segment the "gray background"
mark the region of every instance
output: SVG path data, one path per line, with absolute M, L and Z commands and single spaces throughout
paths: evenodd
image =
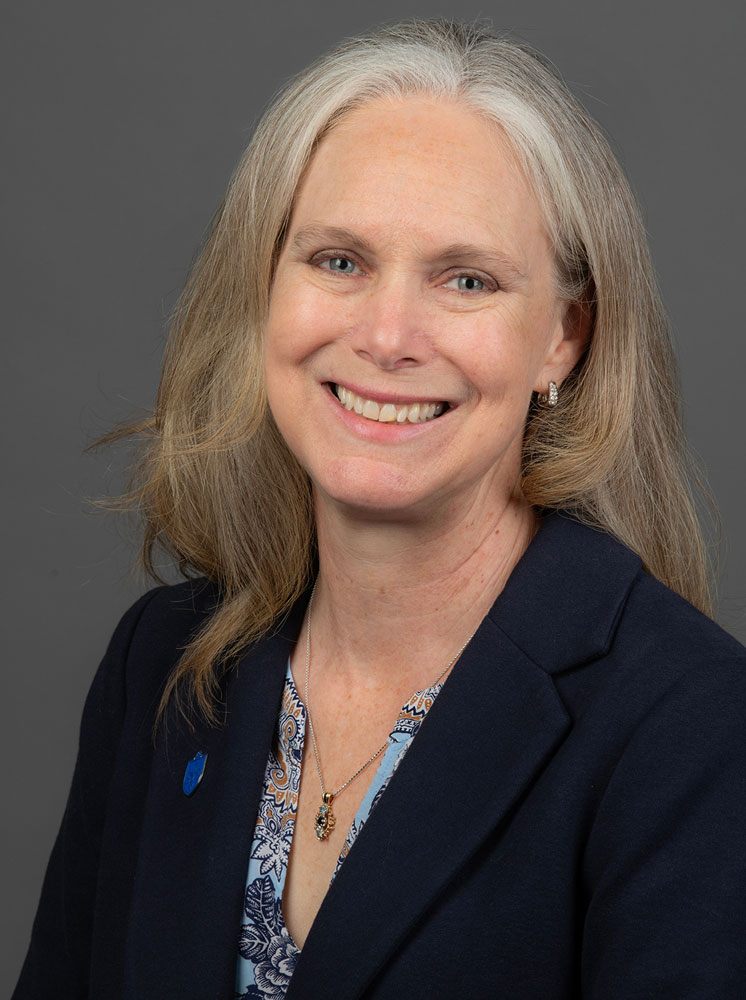
M 0 995 L 7 996 L 20 968 L 48 854 L 61 816 L 74 762 L 78 720 L 87 688 L 115 622 L 146 584 L 130 571 L 135 550 L 133 526 L 115 515 L 92 513 L 84 498 L 108 494 L 121 486 L 125 450 L 83 456 L 82 449 L 119 420 L 144 413 L 154 400 L 166 317 L 185 278 L 187 267 L 258 114 L 284 79 L 342 36 L 401 15 L 483 17 L 547 52 L 609 133 L 640 194 L 665 297 L 676 330 L 691 439 L 720 505 L 723 527 L 720 621 L 742 640 L 746 639 L 746 536 L 740 503 L 744 491 L 743 430 L 743 18 L 734 2 L 697 6 L 677 0 L 656 3 L 529 0 L 489 5 L 400 2 L 257 3 L 237 0 L 25 3 L 3 6 L 0 49 L 3 103 L 2 199 L 4 515 L 2 523 L 6 568 L 3 598 L 2 859 L 3 914 Z

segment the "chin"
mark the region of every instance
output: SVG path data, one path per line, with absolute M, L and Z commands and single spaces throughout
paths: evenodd
M 350 513 L 367 518 L 377 517 L 383 520 L 395 519 L 426 506 L 428 498 L 421 475 L 407 474 L 400 469 L 383 466 L 379 463 L 340 460 L 330 463 L 324 476 L 317 479 L 313 477 L 315 491 L 319 497 L 329 501 L 336 507 L 346 508 Z

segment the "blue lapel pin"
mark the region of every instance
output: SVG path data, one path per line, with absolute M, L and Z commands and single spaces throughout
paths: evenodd
M 207 759 L 207 753 L 199 750 L 192 759 L 187 764 L 185 771 L 183 782 L 183 788 L 184 794 L 188 796 L 192 795 L 201 781 L 203 776 Z

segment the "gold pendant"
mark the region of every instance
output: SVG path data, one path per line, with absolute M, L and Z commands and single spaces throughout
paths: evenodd
M 315 818 L 315 829 L 316 835 L 319 840 L 324 840 L 328 838 L 335 826 L 336 820 L 331 807 L 332 799 L 332 793 L 323 793 L 323 802 L 318 811 Z

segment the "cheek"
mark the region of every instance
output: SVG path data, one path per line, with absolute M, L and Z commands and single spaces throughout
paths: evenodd
M 297 370 L 290 365 L 268 338 L 267 347 L 265 351 L 264 371 L 265 391 L 269 410 L 282 437 L 292 452 L 298 457 L 298 449 L 301 442 L 300 431 L 304 422 L 304 401 L 307 395 L 297 376 Z
M 512 403 L 521 404 L 530 397 L 537 367 L 537 361 L 542 352 L 538 337 L 526 315 L 515 315 L 519 310 L 512 310 L 512 314 L 503 314 L 475 327 L 468 339 L 463 341 L 460 361 L 470 380 L 483 399 L 495 403 Z
M 300 328 L 297 316 L 297 300 L 283 285 L 277 282 L 272 293 L 266 331 L 266 346 L 265 351 L 267 358 L 276 362 L 292 353 L 293 343 Z
M 302 283 L 286 282 L 275 287 L 272 295 L 266 333 L 266 354 L 272 356 L 275 362 L 291 366 L 304 363 L 326 344 L 340 335 L 345 328 L 341 310 L 324 298 L 318 290 Z
M 313 363 L 328 340 L 328 323 L 323 310 L 316 301 L 315 290 L 302 283 L 278 275 L 273 288 L 265 333 L 264 358 L 264 374 L 267 399 L 276 424 L 291 449 L 295 452 L 303 433 L 306 409 L 313 394 Z
M 302 339 L 298 334 L 302 328 L 296 321 L 292 306 L 293 298 L 288 296 L 278 296 L 273 293 L 265 334 L 264 357 L 264 372 L 267 397 L 272 412 L 283 433 L 283 411 L 289 406 L 298 372 L 298 365 L 302 358 Z
M 544 303 L 534 303 L 528 308 L 513 308 L 501 328 L 503 335 L 500 339 L 500 355 L 499 362 L 507 380 L 511 380 L 516 391 L 530 396 L 538 376 L 546 362 L 557 327 L 556 310 L 546 307 Z

